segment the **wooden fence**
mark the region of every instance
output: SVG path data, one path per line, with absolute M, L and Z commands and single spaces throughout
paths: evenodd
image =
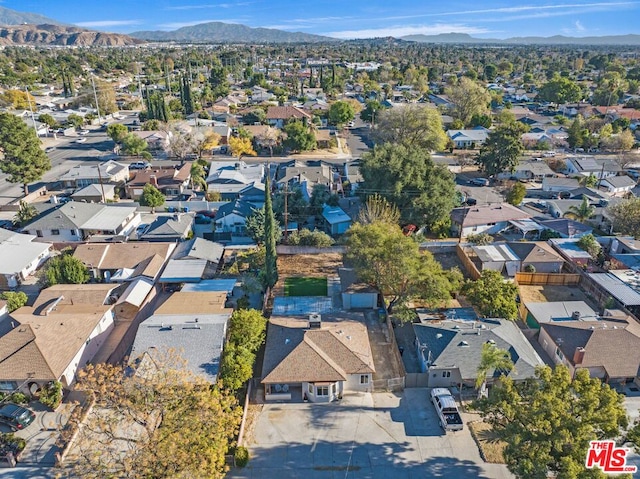
M 459 243 L 456 248 L 456 253 L 458 257 L 462 263 L 465 269 L 472 279 L 476 280 L 482 275 L 476 266 L 466 253 L 463 248 Z
M 546 273 L 537 273 L 517 272 L 515 278 L 516 283 L 520 285 L 545 285 L 568 286 L 577 286 L 580 281 L 580 274 Z

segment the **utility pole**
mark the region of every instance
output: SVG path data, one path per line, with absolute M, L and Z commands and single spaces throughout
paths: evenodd
M 33 110 L 30 99 L 30 96 L 29 92 L 28 87 L 25 86 L 25 88 L 28 104 L 31 117 L 34 129 L 36 132 L 36 137 L 37 135 L 37 127 L 35 118 Z
M 284 191 L 284 212 L 285 232 L 284 230 L 285 243 L 287 242 L 288 238 L 288 183 L 285 182 Z
M 94 76 L 92 74 L 91 79 L 94 94 L 95 104 L 96 102 L 96 107 L 99 123 L 102 123 L 102 119 L 100 113 L 99 107 L 97 94 L 94 80 Z

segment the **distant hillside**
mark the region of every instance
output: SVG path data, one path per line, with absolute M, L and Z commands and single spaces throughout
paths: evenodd
M 132 38 L 126 35 L 92 31 L 75 27 L 70 27 L 55 25 L 43 24 L 45 25 L 20 25 L 0 27 L 0 45 L 49 45 L 72 46 L 123 46 L 144 43 L 143 41 Z
M 640 46 L 640 35 L 633 34 L 612 36 L 570 37 L 558 35 L 550 37 L 517 37 L 505 39 L 488 39 L 476 38 L 464 33 L 446 33 L 448 34 L 430 35 L 412 35 L 401 37 L 402 40 L 424 43 L 481 44 L 512 44 L 563 45 L 623 45 Z
M 202 43 L 297 43 L 337 41 L 336 39 L 328 37 L 297 32 L 289 32 L 275 29 L 259 28 L 253 28 L 243 25 L 218 22 L 210 22 L 181 28 L 174 31 L 146 31 L 132 32 L 130 36 L 145 40 L 162 42 L 167 41 Z
M 6 8 L 0 6 L 0 25 L 16 25 L 27 24 L 38 25 L 42 24 L 59 25 L 64 25 L 64 24 L 55 20 L 36 13 L 31 13 L 21 12 Z

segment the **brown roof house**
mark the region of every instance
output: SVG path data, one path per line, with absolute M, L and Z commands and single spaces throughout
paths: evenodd
M 596 321 L 565 321 L 540 324 L 540 331 L 538 341 L 555 363 L 565 365 L 573 375 L 577 369 L 585 368 L 589 370 L 591 377 L 598 377 L 610 384 L 634 382 L 638 383 L 638 373 L 640 366 L 640 326 L 633 320 L 613 318 L 605 316 Z
M 0 391 L 15 391 L 34 392 L 51 381 L 58 380 L 66 387 L 72 384 L 77 371 L 86 365 L 94 356 L 112 331 L 114 323 L 110 298 L 110 293 L 117 286 L 112 284 L 84 284 L 80 285 L 56 285 L 42 291 L 33 306 L 25 306 L 11 313 L 10 318 L 2 323 L 4 333 L 0 338 Z
M 314 402 L 330 402 L 340 398 L 342 394 L 351 391 L 372 391 L 372 378 L 375 368 L 366 326 L 358 321 L 335 318 L 322 318 L 317 314 L 313 314 L 307 319 L 287 317 L 270 317 L 263 364 L 263 377 L 261 382 L 265 386 L 265 400 L 289 400 L 301 397 Z
M 269 124 L 278 128 L 282 128 L 288 121 L 297 120 L 308 121 L 312 119 L 312 115 L 308 112 L 300 108 L 293 106 L 270 106 L 267 111 L 266 119 Z
M 175 196 L 179 195 L 189 186 L 191 163 L 186 161 L 180 168 L 166 167 L 154 167 L 148 170 L 137 170 L 132 178 L 126 186 L 126 190 L 128 197 L 135 200 L 139 199 L 146 184 L 152 184 L 157 188 L 166 196 Z
M 510 221 L 525 220 L 531 216 L 518 208 L 507 203 L 482 205 L 454 208 L 451 213 L 452 235 L 463 238 L 471 234 L 485 233 L 490 234 L 495 234 L 500 232 L 510 226 Z

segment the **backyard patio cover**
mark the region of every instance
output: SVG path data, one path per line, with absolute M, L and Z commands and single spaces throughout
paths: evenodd
M 523 236 L 532 231 L 541 231 L 546 229 L 533 220 L 529 219 L 524 219 L 522 220 L 510 220 L 509 223 L 516 228 L 521 231 Z

